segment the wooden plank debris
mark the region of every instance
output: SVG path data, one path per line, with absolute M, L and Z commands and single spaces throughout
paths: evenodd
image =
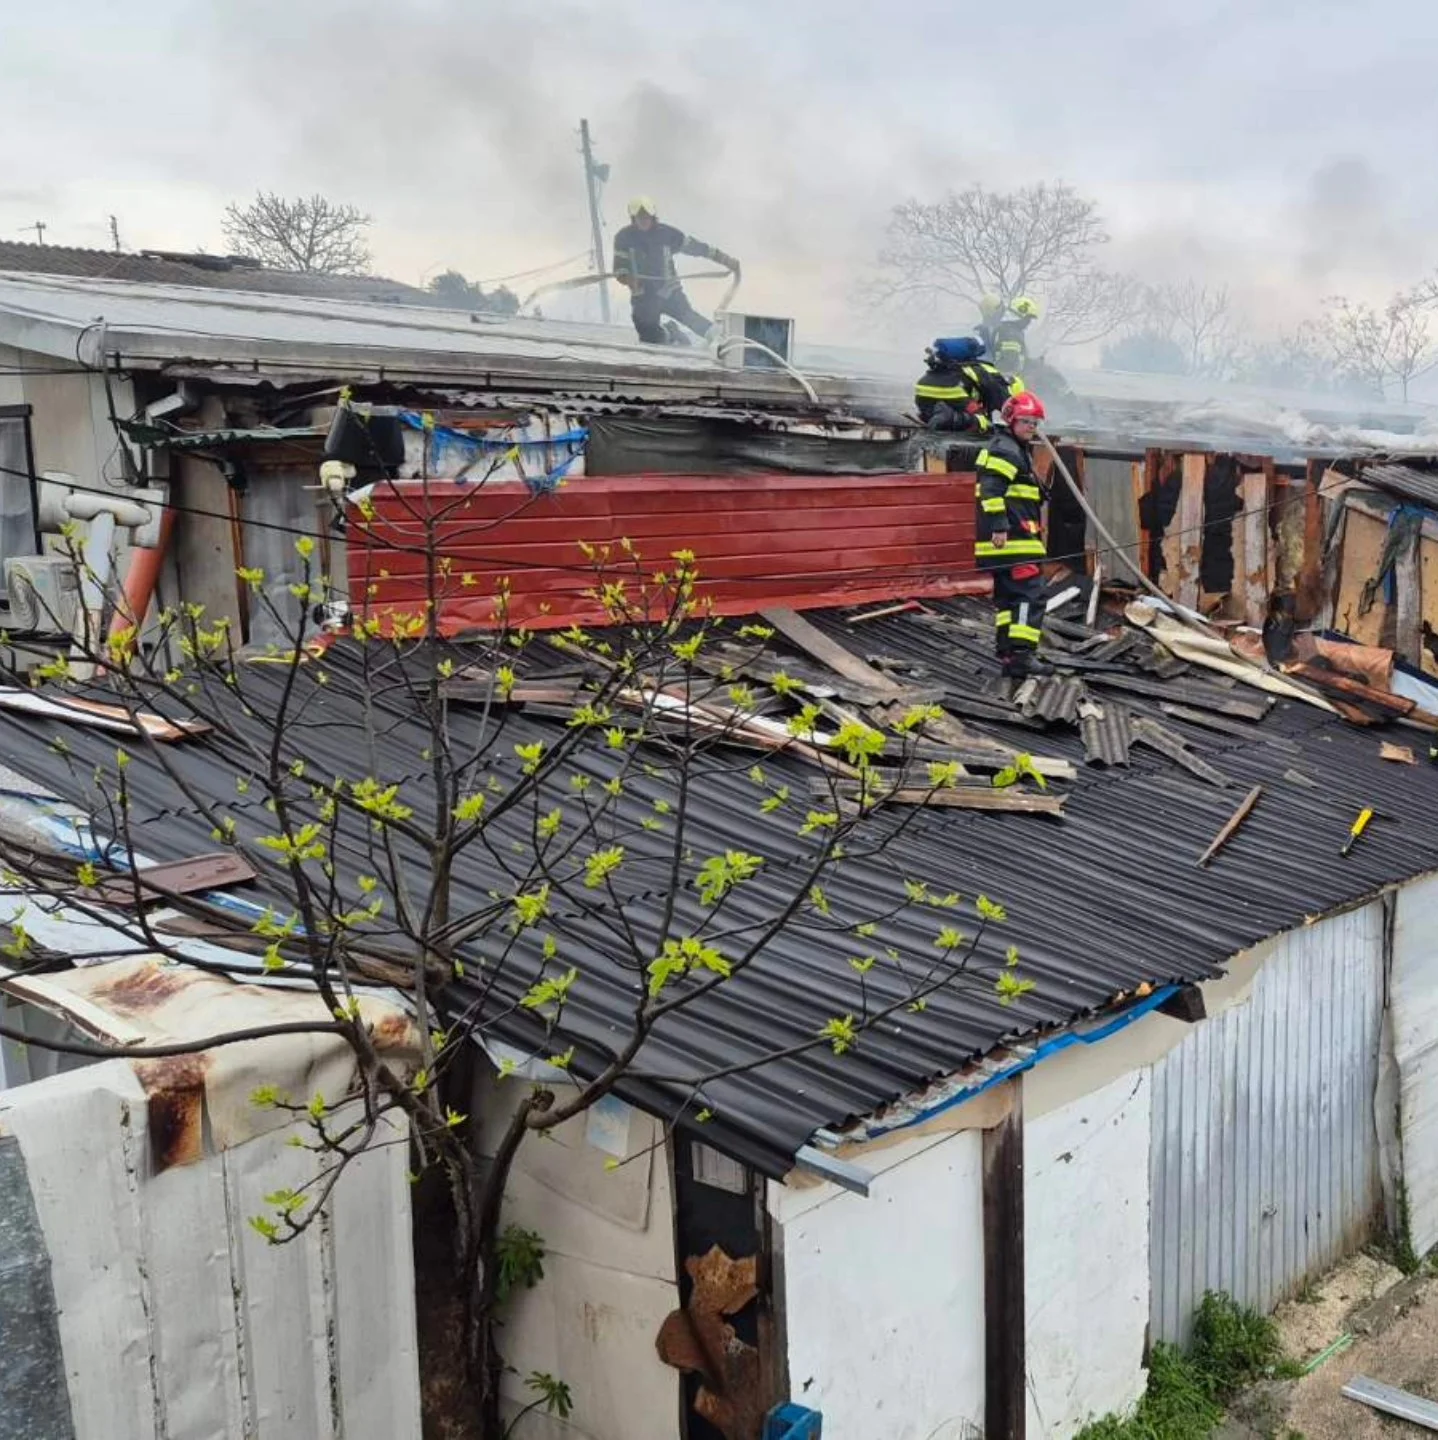
M 1417 761 L 1412 748 L 1384 741 L 1380 746 L 1380 758 L 1387 761 L 1412 765 L 1416 765 Z
M 1066 797 L 1044 793 L 1036 793 L 1013 786 L 999 788 L 963 785 L 950 789 L 907 787 L 876 792 L 883 803 L 917 805 L 987 811 L 1063 815 Z M 841 799 L 856 803 L 860 795 L 859 786 L 844 782 L 837 787 Z
M 859 624 L 893 615 L 922 609 L 921 603 L 913 599 L 847 616 L 846 623 L 850 625 Z
M 73 696 L 58 697 L 19 687 L 0 687 L 0 708 L 26 713 L 91 728 L 133 735 L 142 734 L 159 742 L 170 743 L 209 732 L 212 727 L 206 722 L 193 719 L 173 719 L 138 710 L 133 717 L 125 706 L 88 700 Z
M 1269 589 L 1268 532 L 1268 478 L 1263 472 L 1245 473 L 1241 481 L 1241 495 L 1243 526 L 1243 570 L 1241 580 L 1241 616 L 1250 626 L 1261 627 L 1265 619 Z
M 1172 525 L 1178 529 L 1177 601 L 1189 609 L 1198 609 L 1203 541 L 1204 491 L 1209 457 L 1205 453 L 1183 455 L 1179 501 Z
M 897 693 L 903 688 L 899 683 L 855 655 L 844 646 L 827 636 L 809 621 L 792 610 L 775 609 L 761 612 L 761 618 L 811 658 L 848 680 L 881 692 Z
M 1422 666 L 1423 642 L 1422 574 L 1420 560 L 1420 531 L 1415 525 L 1402 544 L 1395 559 L 1395 653 L 1414 667 Z
M 1228 842 L 1246 820 L 1257 804 L 1263 792 L 1263 785 L 1255 785 L 1196 862 L 1199 867 L 1206 867 L 1212 859 Z

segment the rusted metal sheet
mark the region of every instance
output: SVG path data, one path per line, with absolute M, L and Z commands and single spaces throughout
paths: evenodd
M 733 1260 L 717 1243 L 703 1256 L 688 1256 L 684 1265 L 693 1283 L 688 1304 L 665 1318 L 655 1342 L 660 1359 L 674 1368 L 699 1374 L 703 1378 L 694 1408 L 728 1440 L 756 1440 L 768 1408 L 759 1349 L 739 1339 L 727 1319 L 758 1299 L 757 1256 Z
M 157 1173 L 177 1164 L 193 1164 L 204 1155 L 203 1125 L 205 1086 L 210 1060 L 205 1053 L 136 1062 L 133 1068 L 146 1094 L 152 1162 Z
M 288 1023 L 329 1020 L 322 1001 L 312 987 L 293 989 L 235 982 L 193 967 L 141 955 L 49 974 L 6 977 L 0 985 L 99 1038 L 126 1045 L 188 1042 L 228 1032 Z M 295 1095 L 350 1093 L 357 1068 L 350 1047 L 339 1035 L 288 1033 L 200 1052 L 180 1060 L 136 1062 L 135 1069 L 158 1125 L 156 1160 L 181 1165 L 198 1159 L 205 1124 L 214 1149 L 224 1149 L 243 1142 L 283 1120 L 248 1103 L 257 1074 Z M 418 1064 L 418 1036 L 410 1016 L 396 1004 L 362 993 L 358 1000 L 376 1048 L 402 1069 Z
M 106 904 L 133 905 L 138 897 L 141 903 L 158 897 L 198 893 L 254 880 L 258 874 L 244 857 L 232 851 L 203 854 L 185 861 L 144 867 L 136 871 L 105 880 L 96 887 L 93 897 Z

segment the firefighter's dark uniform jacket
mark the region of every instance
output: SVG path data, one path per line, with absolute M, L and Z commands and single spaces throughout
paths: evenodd
M 981 568 L 990 569 L 1042 562 L 1046 554 L 1042 530 L 1042 507 L 1046 494 L 1033 470 L 1029 454 L 1006 427 L 999 426 L 976 461 L 978 515 L 976 557 Z M 1007 543 L 1001 548 L 994 546 L 991 536 L 999 532 L 1007 532 Z
M 990 413 L 1001 408 L 1011 392 L 1011 384 L 994 365 L 981 360 L 954 365 L 931 367 L 915 386 L 915 398 L 918 414 L 926 427 L 936 430 L 964 430 L 987 434 L 993 429 Z
M 674 258 L 680 254 L 713 260 L 717 253 L 713 247 L 686 234 L 674 226 L 657 221 L 646 230 L 630 223 L 615 235 L 613 274 L 631 282 L 634 297 L 649 296 L 668 298 L 681 291 L 681 284 L 676 272 Z
M 1028 317 L 1008 317 L 994 326 L 990 350 L 995 360 L 1007 373 L 1021 375 L 1028 362 L 1026 332 L 1031 322 Z

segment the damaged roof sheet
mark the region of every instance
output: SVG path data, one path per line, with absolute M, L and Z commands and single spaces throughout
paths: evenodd
M 0 273 L 0 343 L 98 366 L 116 359 L 123 368 L 167 367 L 172 362 L 241 366 L 251 372 L 403 381 L 408 379 L 486 388 L 553 382 L 572 390 L 664 401 L 703 398 L 807 406 L 804 390 L 783 370 L 727 369 L 704 347 L 643 345 L 624 327 L 488 316 L 415 306 L 61 276 Z M 854 393 L 853 383 L 817 378 L 813 382 L 823 401 Z
M 709 1085 L 706 1140 L 770 1174 L 783 1174 L 813 1133 L 873 1112 L 1011 1043 L 1063 1027 L 1141 988 L 1212 978 L 1229 957 L 1259 940 L 1371 895 L 1383 886 L 1438 867 L 1438 771 L 1381 761 L 1378 736 L 1295 701 L 1279 700 L 1260 724 L 1208 729 L 1146 695 L 1125 694 L 1123 706 L 1160 723 L 1233 786 L 1220 790 L 1153 749 L 1133 749 L 1127 767 L 1085 766 L 1085 739 L 1071 723 L 1036 733 L 1033 720 L 984 720 L 977 727 L 1008 745 L 1072 761 L 1078 770 L 1063 818 L 931 808 L 909 814 L 895 854 L 906 872 L 970 897 L 983 892 L 1004 903 L 1009 921 L 988 937 L 977 961 L 982 975 L 996 974 L 1012 942 L 1036 988 L 1005 1008 L 988 988 L 934 994 L 922 1014 L 901 1012 L 870 1031 L 844 1056 L 822 1046 Z M 694 1008 L 670 1016 L 641 1055 L 643 1069 L 656 1076 L 736 1065 L 807 1040 L 833 1015 L 860 1011 L 862 994 L 842 950 L 793 930 L 782 934 L 755 965 Z M 958 600 L 849 627 L 842 611 L 807 612 L 810 620 L 857 655 L 880 658 L 894 675 L 1006 711 L 984 643 L 992 615 L 981 602 Z M 633 981 L 606 952 L 606 926 L 580 914 L 555 917 L 567 959 L 583 976 L 563 1014 L 562 1034 L 583 1074 L 632 1013 Z M 68 757 L 51 750 L 52 724 L 28 716 L 0 716 L 11 765 L 78 804 L 87 804 L 93 768 L 113 765 L 113 738 L 75 726 L 67 728 Z M 170 778 L 140 752 L 127 769 L 135 845 L 159 860 L 212 849 L 209 827 Z M 358 674 L 353 649 L 341 643 L 323 661 L 337 683 L 314 689 L 308 721 L 286 738 L 291 751 L 327 774 L 360 765 L 361 706 L 343 676 Z M 753 845 L 755 789 L 742 770 L 713 766 L 691 795 L 695 845 Z M 396 681 L 380 693 L 379 773 L 421 796 L 428 768 L 418 757 L 427 740 Z M 235 767 L 207 737 L 167 747 L 165 758 L 188 784 L 213 795 L 233 794 Z M 1247 788 L 1262 783 L 1266 798 L 1209 868 L 1195 864 Z M 684 1099 L 670 1085 L 630 1077 L 620 1093 L 654 1114 L 673 1115 Z M 833 904 L 859 912 L 874 878 L 857 862 L 830 887 Z M 780 754 L 763 760 L 772 780 L 805 795 L 814 771 L 800 759 Z M 228 801 L 243 838 L 267 834 L 273 823 L 256 798 Z M 497 1021 L 497 1036 L 521 1047 L 539 1043 L 534 1018 L 520 1010 Z M 553 736 L 564 721 L 518 712 L 507 719 L 515 741 Z M 490 1001 L 516 1000 L 538 970 L 538 944 Z M 482 889 L 501 882 L 473 850 L 463 858 L 459 884 Z M 927 934 L 902 916 L 872 942 L 924 946 Z M 654 919 L 663 890 L 630 896 L 625 914 L 639 924 Z M 1378 815 L 1348 858 L 1338 854 L 1354 818 L 1366 806 Z M 479 720 L 457 705 L 450 714 L 459 744 Z M 478 994 L 469 978 L 453 985 L 448 1001 L 461 1008 Z M 270 666 L 256 666 L 255 692 L 283 681 Z M 647 807 L 661 792 L 639 788 L 633 802 Z M 1194 693 L 1191 673 L 1174 683 L 1180 694 Z
M 1438 469 L 1399 464 L 1365 464 L 1362 468 L 1360 478 L 1364 484 L 1373 485 L 1406 499 L 1438 510 Z

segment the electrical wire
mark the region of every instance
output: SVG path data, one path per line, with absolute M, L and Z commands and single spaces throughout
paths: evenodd
M 879 580 L 929 576 L 957 580 L 987 578 L 992 571 L 978 567 L 961 571 L 940 563 L 928 566 L 900 564 L 845 571 L 846 578 Z M 1162 532 L 1165 539 L 1229 528 L 1238 519 L 1260 514 L 1267 515 L 1307 500 L 1305 491 L 1195 525 Z M 567 564 L 529 560 L 517 556 L 500 554 L 477 557 L 476 563 L 501 570 L 573 573 L 593 583 L 594 565 L 586 563 Z M 777 574 L 726 578 L 725 584 L 771 584 L 776 580 L 829 579 L 833 569 L 818 571 L 800 571 Z M 1139 548 L 1141 540 L 1133 545 L 1099 547 L 1043 557 L 1044 563 L 1068 563 Z M 248 528 L 312 538 L 316 532 L 297 525 L 243 518 L 241 523 Z M 168 507 L 176 513 L 231 522 L 230 513 L 171 501 Z M 396 554 L 424 554 L 423 545 L 386 542 L 381 548 Z M 115 489 L 66 482 L 68 488 L 79 492 L 114 497 Z M 30 472 L 0 465 L 0 474 L 31 480 Z M 1322 481 L 1314 490 L 1319 496 L 1327 492 Z M 531 506 L 534 497 L 528 495 L 522 506 Z M 484 483 L 477 482 L 476 494 Z M 435 483 L 447 483 L 434 476 Z
M 558 262 L 506 275 L 471 281 L 473 285 L 480 287 L 504 283 L 511 280 L 521 279 L 540 274 L 548 273 L 590 257 L 592 252 L 587 246 L 583 251 Z

